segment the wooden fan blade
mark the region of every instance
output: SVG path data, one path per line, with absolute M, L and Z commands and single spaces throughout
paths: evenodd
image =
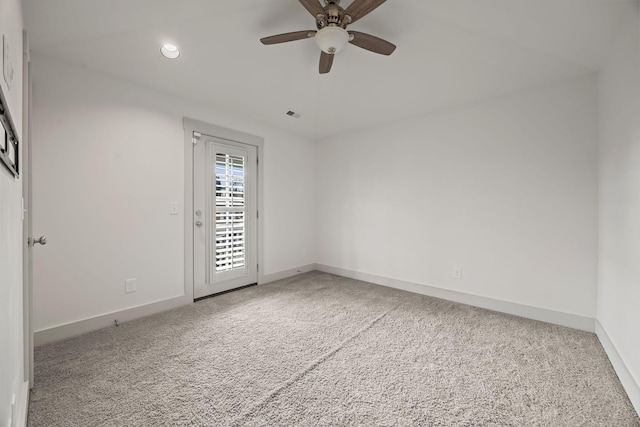
M 396 49 L 395 45 L 385 40 L 368 34 L 355 31 L 347 31 L 351 36 L 349 42 L 359 47 L 370 51 L 376 53 L 384 55 L 390 55 Z
M 319 66 L 319 70 L 320 74 L 324 74 L 328 73 L 331 69 L 334 57 L 334 55 L 332 54 L 328 54 L 323 51 L 321 53 Z
M 360 19 L 374 10 L 387 0 L 354 0 L 344 11 L 342 15 L 343 17 L 348 15 L 351 19 L 348 23 L 353 23 Z
M 320 3 L 319 4 L 319 0 L 299 0 L 302 5 L 315 17 L 319 14 L 323 15 L 325 14 L 324 9 Z
M 263 44 L 268 45 L 299 40 L 314 37 L 317 31 L 299 31 L 295 32 L 285 33 L 281 34 L 267 37 L 260 39 Z

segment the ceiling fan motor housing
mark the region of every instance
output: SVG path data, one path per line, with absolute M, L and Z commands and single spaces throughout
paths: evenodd
M 316 24 L 319 30 L 327 26 L 342 26 L 344 29 L 345 25 L 341 22 L 344 9 L 339 6 L 340 1 L 338 0 L 334 1 L 330 0 L 329 1 L 325 0 L 326 6 L 322 9 L 324 9 L 324 15 L 318 15 Z

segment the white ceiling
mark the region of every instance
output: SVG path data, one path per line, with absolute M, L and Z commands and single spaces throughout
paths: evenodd
M 268 35 L 315 28 L 314 20 L 297 0 L 23 0 L 32 51 L 97 70 L 152 88 L 276 126 L 314 139 L 450 107 L 598 70 L 619 22 L 628 0 L 391 0 L 348 28 L 381 37 L 399 46 L 389 58 L 349 45 L 336 56 L 331 73 L 318 75 L 319 50 L 312 39 L 264 47 L 258 40 Z M 180 60 L 172 61 L 159 55 L 160 44 L 169 40 L 181 48 Z M 299 120 L 284 115 L 290 109 L 303 114 Z M 346 8 L 352 0 L 342 0 L 341 6 Z

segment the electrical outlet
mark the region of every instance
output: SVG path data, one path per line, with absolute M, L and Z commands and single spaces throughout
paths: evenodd
M 131 293 L 136 292 L 137 289 L 136 284 L 136 280 L 135 278 L 133 279 L 126 279 L 125 282 L 125 293 Z
M 458 279 L 462 279 L 462 268 L 460 267 L 455 267 L 453 270 L 453 278 Z
M 178 215 L 179 213 L 179 203 L 177 202 L 171 202 L 170 205 L 170 215 Z

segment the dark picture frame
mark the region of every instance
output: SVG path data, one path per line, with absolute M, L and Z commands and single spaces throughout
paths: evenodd
M 0 152 L 4 152 L 6 151 L 7 143 L 7 137 L 6 132 L 3 125 L 0 122 Z
M 16 179 L 19 175 L 19 153 L 19 141 L 11 115 L 1 85 L 0 88 L 0 160 Z

